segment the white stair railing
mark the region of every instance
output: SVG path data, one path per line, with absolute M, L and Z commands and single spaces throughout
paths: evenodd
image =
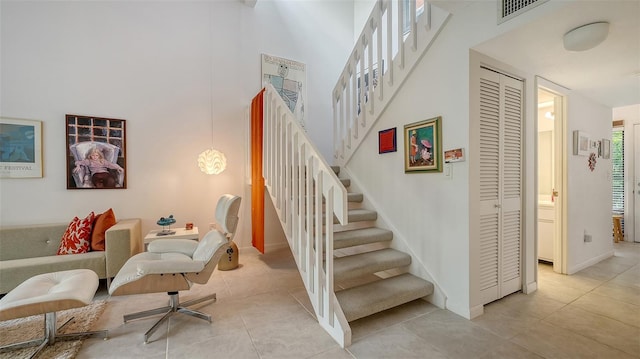
M 425 1 L 424 8 L 416 9 L 416 0 L 377 0 L 371 14 L 367 20 L 343 71 L 332 93 L 334 133 L 334 164 L 344 166 L 353 154 L 423 54 L 431 44 L 449 17 L 449 13 L 437 7 L 433 7 Z
M 347 224 L 347 193 L 345 188 L 309 138 L 273 86 L 269 84 L 265 87 L 264 102 L 263 173 L 265 183 L 274 205 L 320 325 L 343 347 L 351 345 L 351 330 L 334 293 L 333 262 L 333 220 L 334 216 L 343 225 Z

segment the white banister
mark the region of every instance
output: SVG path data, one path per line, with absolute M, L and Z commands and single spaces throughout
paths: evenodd
M 377 0 L 352 51 L 332 93 L 334 129 L 334 164 L 342 166 L 346 164 L 407 77 L 444 25 L 450 14 L 425 2 L 423 10 L 418 11 L 415 0 Z M 404 20 L 406 13 L 409 21 Z
M 333 228 L 334 218 L 344 226 L 348 221 L 346 189 L 314 145 L 273 86 L 269 84 L 265 87 L 264 102 L 263 174 L 267 188 L 276 210 L 320 325 L 343 347 L 351 344 L 351 330 L 335 295 L 333 273 Z M 334 123 L 334 130 L 338 127 Z

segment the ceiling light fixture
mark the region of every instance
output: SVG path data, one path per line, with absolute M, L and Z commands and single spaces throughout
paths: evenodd
M 213 148 L 214 140 L 214 116 L 213 93 L 214 74 L 213 65 L 213 27 L 212 10 L 209 8 L 210 39 L 209 39 L 211 62 L 210 67 L 210 96 L 209 94 L 210 104 L 211 134 L 212 147 L 200 153 L 197 159 L 198 165 L 201 171 L 207 174 L 219 174 L 225 170 L 227 163 L 225 155 L 221 152 Z
M 573 29 L 566 33 L 563 38 L 564 46 L 567 51 L 585 51 L 593 48 L 604 41 L 607 38 L 609 30 L 609 22 L 595 22 L 588 24 Z

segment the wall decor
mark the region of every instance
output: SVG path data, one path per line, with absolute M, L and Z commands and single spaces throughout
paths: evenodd
M 126 121 L 121 119 L 115 119 L 74 115 L 67 114 L 65 122 L 66 129 L 67 189 L 126 189 L 126 184 Z
M 597 160 L 596 159 L 596 154 L 597 153 L 593 152 L 589 155 L 588 161 L 588 165 L 589 169 L 593 172 L 595 168 Z
M 588 156 L 590 153 L 590 138 L 589 134 L 585 133 L 585 132 L 577 130 L 573 132 L 574 139 L 573 137 L 573 144 L 574 148 L 573 155 Z
M 397 150 L 396 131 L 396 127 L 388 129 L 379 131 L 379 154 L 387 153 L 392 152 L 396 152 Z
M 410 124 L 404 126 L 404 135 L 405 139 L 404 152 L 404 162 L 405 172 L 423 172 L 427 171 L 442 172 L 441 116 L 419 122 Z
M 42 153 L 42 121 L 31 120 L 0 118 L 0 178 L 43 178 Z
M 458 149 L 449 150 L 444 152 L 444 162 L 446 163 L 459 162 L 464 161 L 464 152 L 462 148 L 458 148 Z
M 270 82 L 280 95 L 291 111 L 295 116 L 302 128 L 305 128 L 305 110 L 306 88 L 306 65 L 303 63 L 266 54 L 262 54 L 262 64 L 261 69 L 262 73 L 261 80 L 263 86 Z
M 602 139 L 602 146 L 601 144 L 602 152 L 602 158 L 605 159 L 610 159 L 611 147 L 610 140 L 606 139 Z

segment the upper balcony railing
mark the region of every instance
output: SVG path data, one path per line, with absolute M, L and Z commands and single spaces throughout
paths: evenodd
M 423 0 L 377 0 L 373 9 L 337 82 L 332 94 L 334 143 L 334 165 L 345 165 L 420 58 L 435 38 L 449 16 L 448 12 L 432 6 Z

